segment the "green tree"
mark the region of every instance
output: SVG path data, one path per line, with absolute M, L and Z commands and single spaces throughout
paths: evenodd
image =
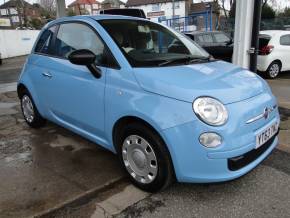
M 282 17 L 290 17 L 290 8 L 288 7 L 286 7 L 283 12 L 279 13 L 279 15 L 277 16 Z
M 40 19 L 36 18 L 32 18 L 30 22 L 30 26 L 36 29 L 41 29 L 43 25 Z
M 67 16 L 75 16 L 77 14 L 71 9 L 72 8 L 68 9 L 67 14 Z
M 262 19 L 274 19 L 276 15 L 275 12 L 275 10 L 270 6 L 268 5 L 270 4 L 264 4 L 262 8 L 262 16 L 261 14 Z
M 275 10 L 266 2 L 264 2 L 262 6 L 262 16 L 261 14 L 262 19 L 271 19 L 275 18 L 276 14 L 275 15 Z M 236 2 L 234 1 L 231 8 L 230 9 L 229 16 L 232 18 L 236 17 L 235 16 L 235 14 Z

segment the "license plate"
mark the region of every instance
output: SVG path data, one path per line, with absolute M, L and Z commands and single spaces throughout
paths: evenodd
M 267 128 L 263 130 L 263 131 L 256 135 L 256 149 L 263 145 L 264 144 L 278 132 L 279 124 L 280 123 L 276 122 Z

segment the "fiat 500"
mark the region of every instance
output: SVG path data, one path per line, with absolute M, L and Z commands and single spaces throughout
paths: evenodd
M 154 192 L 166 187 L 175 180 L 181 182 L 204 183 L 226 181 L 240 177 L 255 167 L 268 156 L 278 143 L 277 137 L 280 120 L 276 100 L 266 82 L 257 75 L 235 65 L 214 59 L 194 42 L 180 33 L 165 26 L 140 18 L 120 16 L 102 15 L 98 16 L 80 16 L 58 19 L 46 25 L 41 32 L 31 53 L 28 58 L 18 83 L 18 93 L 24 118 L 32 128 L 42 127 L 47 119 L 72 131 L 102 146 L 118 155 L 122 166 L 134 184 L 144 190 Z

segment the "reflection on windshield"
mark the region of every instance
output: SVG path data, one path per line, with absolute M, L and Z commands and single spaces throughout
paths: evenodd
M 100 23 L 112 37 L 130 63 L 134 67 L 138 67 L 159 66 L 166 62 L 167 64 L 185 64 L 181 61 L 174 61 L 177 60 L 188 60 L 188 57 L 199 57 L 204 60 L 209 56 L 206 52 L 185 37 L 153 22 L 140 20 L 127 20 L 118 19 L 114 20 L 101 20 Z

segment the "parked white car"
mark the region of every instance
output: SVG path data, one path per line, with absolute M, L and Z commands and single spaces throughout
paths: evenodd
M 257 67 L 258 71 L 263 72 L 267 78 L 273 79 L 278 76 L 280 72 L 285 71 L 290 71 L 290 31 L 274 30 L 269 31 L 261 31 L 259 38 L 259 51 Z

